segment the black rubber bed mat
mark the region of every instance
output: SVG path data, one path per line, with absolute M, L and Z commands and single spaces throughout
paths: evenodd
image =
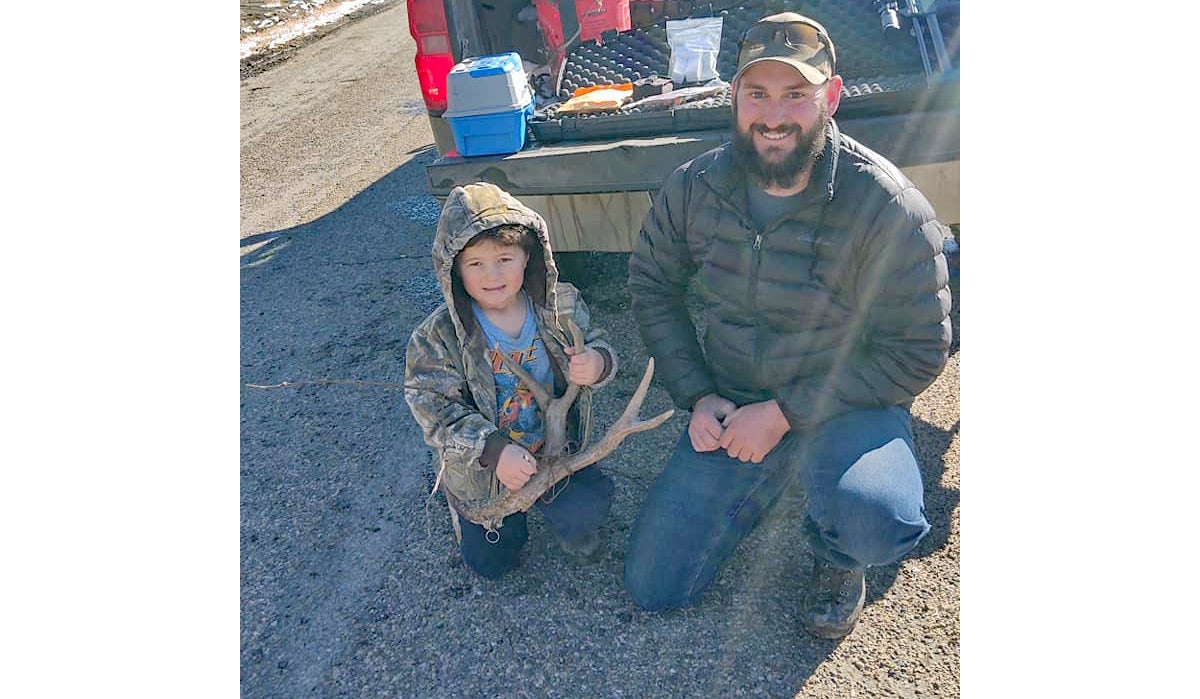
M 939 4 L 953 8 L 938 14 L 953 70 L 927 79 L 917 39 L 910 34 L 907 20 L 900 29 L 882 30 L 877 7 L 871 0 L 748 0 L 731 5 L 727 2 L 691 3 L 690 17 L 723 16 L 723 26 L 717 70 L 722 80 L 730 81 L 736 69 L 737 40 L 752 21 L 775 12 L 794 11 L 813 17 L 826 27 L 834 41 L 838 59 L 838 70 L 844 81 L 839 117 L 888 115 L 913 110 L 940 109 L 957 106 L 958 2 Z M 616 112 L 581 115 L 558 115 L 556 104 L 537 111 L 528 124 L 532 140 L 548 143 L 563 141 L 620 138 L 699 130 L 728 129 L 731 121 L 729 89 L 720 94 L 665 110 L 624 109 Z M 557 98 L 567 100 L 576 88 L 608 83 L 630 82 L 655 75 L 668 78 L 670 50 L 665 21 L 605 36 L 603 45 L 591 40 L 574 46 L 568 53 Z

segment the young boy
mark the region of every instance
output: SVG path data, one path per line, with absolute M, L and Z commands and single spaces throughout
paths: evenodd
M 433 245 L 433 261 L 445 302 L 413 331 L 406 353 L 405 397 L 433 452 L 437 483 L 463 503 L 479 502 L 524 485 L 535 472 L 544 432 L 541 411 L 530 393 L 493 353 L 497 343 L 537 380 L 561 396 L 569 380 L 583 387 L 570 413 L 568 432 L 575 445 L 591 430 L 591 390 L 609 382 L 617 370 L 616 353 L 589 322 L 589 311 L 574 285 L 559 280 L 544 219 L 506 192 L 487 182 L 452 189 L 442 211 Z M 600 526 L 608 516 L 613 494 L 613 482 L 595 465 L 583 468 L 536 503 L 547 526 L 571 557 L 586 559 L 598 553 Z M 497 578 L 514 567 L 528 535 L 525 512 L 508 516 L 494 532 L 460 517 L 461 551 L 467 565 L 485 578 Z M 584 334 L 586 349 L 575 355 L 566 323 L 571 318 Z

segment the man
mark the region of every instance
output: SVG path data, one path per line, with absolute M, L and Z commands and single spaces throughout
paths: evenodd
M 909 405 L 943 370 L 951 340 L 949 279 L 942 249 L 945 232 L 926 199 L 894 165 L 841 132 L 833 119 L 842 90 L 832 41 L 820 23 L 792 12 L 761 18 L 743 34 L 733 86 L 734 140 L 681 165 L 668 179 L 646 217 L 630 265 L 630 288 L 641 335 L 674 402 L 691 411 L 690 423 L 644 503 L 629 539 L 625 568 L 626 588 L 643 609 L 664 609 L 694 604 L 733 550 L 793 481 L 805 488 L 810 506 L 803 527 L 815 561 L 800 614 L 806 629 L 823 638 L 840 638 L 852 631 L 864 604 L 866 567 L 893 563 L 915 547 L 929 529 L 923 513 L 923 489 L 909 426 Z M 684 301 L 692 276 L 708 320 L 702 348 Z

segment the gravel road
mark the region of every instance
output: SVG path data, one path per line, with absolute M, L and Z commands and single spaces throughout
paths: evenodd
M 633 436 L 605 464 L 617 487 L 606 553 L 596 565 L 565 564 L 534 513 L 524 565 L 501 581 L 486 582 L 467 571 L 456 552 L 443 500 L 429 497 L 428 452 L 401 396 L 404 350 L 410 331 L 440 300 L 428 255 L 439 207 L 425 192 L 424 167 L 436 156 L 416 85 L 405 7 L 401 4 L 341 27 L 241 83 L 241 585 L 241 692 L 247 699 L 311 697 L 953 697 L 959 695 L 959 356 L 956 349 L 944 374 L 913 406 L 932 533 L 900 564 L 869 571 L 867 605 L 856 631 L 839 643 L 806 637 L 796 615 L 809 556 L 793 527 L 803 498 L 790 499 L 743 545 L 696 609 L 663 614 L 639 612 L 621 589 L 624 542 L 641 500 L 687 418 L 680 414 L 654 433 Z M 624 279 L 624 255 L 576 255 L 567 267 L 594 309 L 595 322 L 609 329 L 627 370 L 597 398 L 598 420 L 608 425 L 631 394 L 647 358 L 632 322 Z M 655 386 L 642 412 L 649 416 L 669 406 L 665 392 Z

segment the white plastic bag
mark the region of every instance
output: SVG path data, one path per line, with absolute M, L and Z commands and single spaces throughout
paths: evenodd
M 723 17 L 710 17 L 675 20 L 667 20 L 666 25 L 668 41 L 671 48 L 669 64 L 671 81 L 677 85 L 706 81 L 719 77 L 717 70 L 717 59 L 720 48 Z

